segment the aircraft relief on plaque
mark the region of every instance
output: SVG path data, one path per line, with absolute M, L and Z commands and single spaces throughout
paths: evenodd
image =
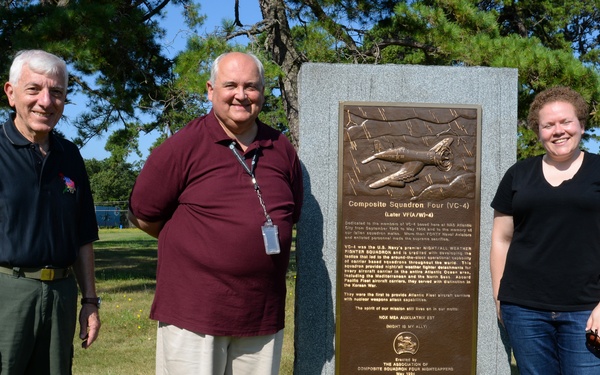
M 344 141 L 351 146 L 345 149 L 344 170 L 347 180 L 346 188 L 355 194 L 384 195 L 416 201 L 428 199 L 438 200 L 448 198 L 472 198 L 475 194 L 473 187 L 475 183 L 476 171 L 474 152 L 477 141 L 476 137 L 477 111 L 472 108 L 401 107 L 388 105 L 374 106 L 346 105 L 343 110 L 344 122 Z

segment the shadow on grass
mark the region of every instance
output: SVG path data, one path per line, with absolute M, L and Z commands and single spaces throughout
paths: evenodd
M 154 249 L 156 252 L 157 246 L 157 239 L 138 239 L 134 240 L 126 239 L 124 240 L 105 240 L 97 241 L 94 245 L 94 249 L 107 249 L 111 250 L 122 249 L 132 249 L 130 248 L 139 249 Z
M 105 292 L 118 291 L 130 292 L 151 290 L 155 290 L 156 266 L 157 256 L 156 241 L 149 241 L 148 246 L 144 246 L 140 243 L 146 241 L 135 241 L 136 246 L 130 246 L 120 247 L 118 241 L 113 241 L 111 246 L 97 246 L 95 250 L 96 278 L 99 282 L 109 281 L 111 285 L 114 283 L 115 287 L 105 289 Z
M 115 284 L 115 287 L 107 286 L 104 292 L 119 291 L 129 292 L 140 291 L 155 290 L 155 286 L 157 258 L 157 241 L 153 239 L 145 240 L 103 241 L 99 241 L 94 245 L 95 251 L 96 279 L 100 282 L 108 281 L 110 285 Z M 296 266 L 295 251 L 292 249 L 288 271 L 288 277 L 294 277 L 296 273 Z

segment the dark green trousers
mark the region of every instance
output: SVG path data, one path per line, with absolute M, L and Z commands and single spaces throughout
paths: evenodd
M 0 375 L 71 375 L 73 352 L 73 342 L 77 319 L 77 305 L 78 289 L 73 275 L 65 279 L 47 282 L 13 276 L 0 273 Z

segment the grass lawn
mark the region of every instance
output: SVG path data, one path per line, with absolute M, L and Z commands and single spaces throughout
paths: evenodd
M 81 349 L 77 328 L 75 342 L 74 375 L 92 374 L 97 375 L 145 375 L 154 374 L 156 323 L 148 318 L 150 308 L 155 288 L 155 277 L 157 241 L 138 229 L 102 229 L 100 233 L 100 240 L 95 243 L 97 291 L 104 301 L 100 312 L 102 324 L 99 338 L 88 351 Z M 288 275 L 288 298 L 286 306 L 286 324 L 281 371 L 281 375 L 292 374 L 294 357 L 293 344 L 294 292 L 296 271 L 294 253 L 292 253 Z

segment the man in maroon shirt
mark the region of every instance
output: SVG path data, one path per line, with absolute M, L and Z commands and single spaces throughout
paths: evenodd
M 159 322 L 157 338 L 157 374 L 240 374 L 269 375 L 278 373 L 283 336 L 286 291 L 285 276 L 289 260 L 293 224 L 298 221 L 303 197 L 301 168 L 296 152 L 285 136 L 256 119 L 264 102 L 264 68 L 254 55 L 232 52 L 220 56 L 215 60 L 207 87 L 213 107 L 208 115 L 195 119 L 153 151 L 138 178 L 130 198 L 130 219 L 136 226 L 159 239 L 157 279 L 157 288 L 150 316 Z

